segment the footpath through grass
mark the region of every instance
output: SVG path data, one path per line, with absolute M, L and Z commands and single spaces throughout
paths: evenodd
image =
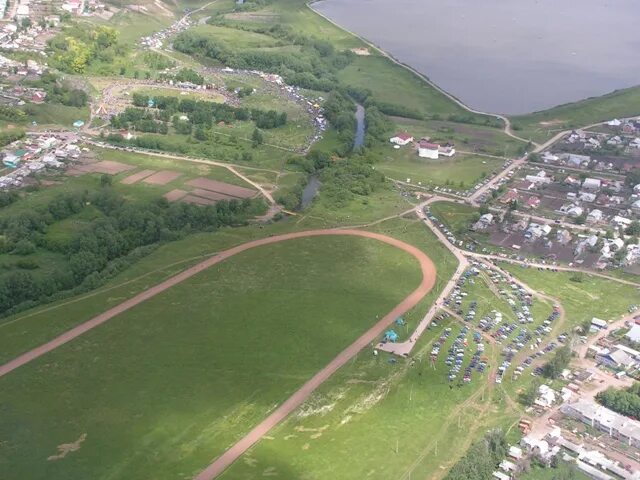
M 378 241 L 348 237 L 325 237 L 295 240 L 248 251 L 184 282 L 36 361 L 0 379 L 0 471 L 21 478 L 67 479 L 72 478 L 189 478 L 253 426 L 340 351 L 420 283 L 417 262 L 408 255 Z M 78 441 L 81 448 L 58 460 L 48 459 L 58 453 L 57 446 Z

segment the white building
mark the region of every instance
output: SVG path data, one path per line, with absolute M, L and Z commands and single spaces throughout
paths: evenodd
M 397 133 L 397 134 L 390 138 L 390 142 L 397 145 L 404 146 L 414 141 L 414 137 L 407 133 Z
M 609 435 L 622 441 L 630 446 L 640 448 L 640 422 L 627 418 L 593 402 L 584 400 L 580 400 L 574 403 L 565 404 L 561 407 L 561 411 L 565 414 L 581 421 L 586 424 L 605 432 Z
M 634 324 L 633 326 L 625 335 L 626 338 L 635 343 L 640 343 L 640 325 Z
M 600 179 L 590 178 L 586 178 L 581 187 L 587 190 L 593 190 L 595 191 L 600 189 L 601 187 L 601 181 Z
M 597 209 L 593 209 L 588 214 L 586 219 L 587 223 L 596 223 L 602 221 L 603 217 L 603 213 L 601 210 Z
M 418 149 L 418 156 L 422 158 L 438 159 L 439 155 L 439 145 L 428 142 L 423 140 L 419 142 Z

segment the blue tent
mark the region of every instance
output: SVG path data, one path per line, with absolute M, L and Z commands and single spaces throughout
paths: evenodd
M 404 317 L 398 317 L 395 321 L 396 325 L 400 326 L 404 326 L 406 323 L 403 318 Z
M 399 338 L 397 333 L 393 330 L 388 330 L 386 333 L 385 331 L 384 340 L 392 342 L 396 342 L 398 339 Z
M 84 126 L 85 122 L 81 120 L 78 120 L 74 122 L 73 125 L 75 128 L 80 128 Z

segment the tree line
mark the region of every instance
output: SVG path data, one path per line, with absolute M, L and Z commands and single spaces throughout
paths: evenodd
M 320 91 L 331 91 L 338 82 L 335 74 L 351 63 L 354 55 L 350 52 L 336 52 L 330 42 L 298 34 L 288 33 L 282 26 L 276 25 L 261 32 L 298 47 L 300 51 L 296 54 L 259 50 L 236 49 L 206 35 L 188 31 L 179 34 L 175 39 L 173 45 L 176 50 L 186 54 L 214 59 L 230 67 L 240 69 L 258 70 L 281 75 L 288 84 Z
M 445 480 L 486 480 L 492 478 L 492 474 L 496 469 L 501 461 L 505 458 L 507 451 L 507 442 L 503 431 L 499 429 L 495 429 L 488 432 L 482 440 L 473 444 L 461 459 L 454 465 L 445 478 Z
M 134 107 L 129 107 L 119 114 L 112 117 L 111 124 L 114 128 L 129 128 L 133 126 L 139 131 L 157 133 L 167 133 L 168 129 L 166 123 L 172 121 L 177 133 L 191 134 L 191 127 L 186 127 L 185 124 L 198 127 L 209 127 L 218 122 L 232 123 L 236 121 L 253 121 L 259 129 L 272 129 L 280 127 L 287 123 L 287 112 L 278 112 L 274 110 L 249 109 L 241 107 L 236 107 L 226 104 L 201 100 L 185 99 L 169 96 L 151 96 L 139 93 L 132 93 L 132 100 Z M 164 128 L 158 125 L 164 123 Z
M 246 220 L 264 208 L 260 200 L 242 200 L 220 201 L 213 205 L 199 206 L 183 203 L 170 203 L 163 199 L 146 203 L 127 201 L 109 185 L 110 178 L 104 176 L 103 186 L 94 192 L 85 191 L 60 194 L 41 207 L 6 216 L 0 219 L 0 230 L 4 238 L 0 251 L 20 256 L 44 250 L 64 255 L 65 266 L 46 273 L 22 269 L 12 270 L 0 277 L 0 315 L 9 313 L 20 307 L 31 306 L 51 300 L 61 292 L 83 287 L 95 288 L 116 265 L 121 264 L 128 256 L 148 252 L 153 245 L 178 239 L 192 232 L 213 231 L 222 226 L 244 224 Z M 98 211 L 96 217 L 71 234 L 70 238 L 61 239 L 47 234 L 52 225 L 79 213 L 90 206 Z
M 636 419 L 640 419 L 640 382 L 635 382 L 631 387 L 621 390 L 610 388 L 596 395 L 596 400 L 604 406 L 622 415 Z

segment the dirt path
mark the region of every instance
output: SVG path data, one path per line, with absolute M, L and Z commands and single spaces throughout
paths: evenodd
M 371 328 L 343 351 L 292 395 L 271 414 L 234 445 L 212 463 L 196 477 L 196 480 L 211 480 L 223 472 L 237 459 L 306 400 L 311 394 L 316 389 L 334 373 L 361 350 L 375 341 L 394 320 L 412 308 L 433 288 L 436 278 L 436 269 L 433 263 L 425 253 L 413 246 L 399 240 L 383 235 L 370 232 L 355 230 L 319 230 L 283 235 L 266 239 L 259 244 L 272 243 L 291 238 L 322 235 L 353 235 L 376 239 L 401 249 L 415 257 L 419 261 L 422 272 L 422 281 L 418 287 Z M 235 248 L 247 249 L 258 245 L 250 245 L 257 242 L 251 242 Z
M 221 252 L 152 287 L 147 290 L 66 332 L 50 341 L 0 366 L 1 377 L 90 331 L 103 323 L 203 271 L 237 254 L 256 247 L 293 239 L 309 237 L 335 235 L 349 235 L 375 239 L 400 249 L 411 255 L 419 262 L 422 273 L 422 280 L 418 287 L 372 327 L 342 352 L 291 396 L 270 415 L 197 476 L 197 480 L 207 480 L 215 477 L 222 472 L 272 428 L 284 419 L 308 398 L 310 394 L 363 348 L 375 341 L 394 320 L 415 306 L 434 286 L 436 279 L 436 267 L 426 254 L 412 245 L 385 235 L 359 230 L 333 229 L 335 230 L 315 230 L 285 234 L 261 239 L 245 243 Z

